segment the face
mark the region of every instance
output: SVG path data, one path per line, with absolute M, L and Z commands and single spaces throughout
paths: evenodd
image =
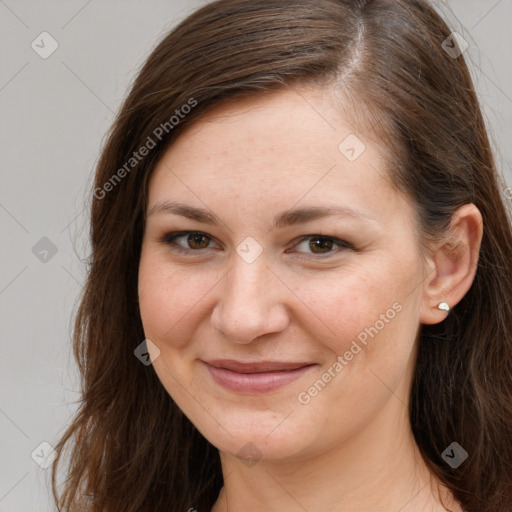
M 405 403 L 412 375 L 422 298 L 420 285 L 424 276 L 413 207 L 408 199 L 391 187 L 385 171 L 384 149 L 342 118 L 324 89 L 305 89 L 299 94 L 287 90 L 217 108 L 185 131 L 161 159 L 150 180 L 148 210 L 139 269 L 140 310 L 146 338 L 151 340 L 153 367 L 168 393 L 204 436 L 223 452 L 235 455 L 252 450 L 255 457 L 272 460 L 299 459 L 324 452 L 378 421 L 399 396 Z

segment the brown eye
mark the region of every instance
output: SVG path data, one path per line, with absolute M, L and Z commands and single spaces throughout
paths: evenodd
M 333 247 L 334 243 L 332 239 L 324 238 L 310 238 L 309 246 L 313 253 L 319 254 L 323 254 L 330 251 Z
M 311 235 L 302 238 L 300 242 L 295 246 L 293 252 L 306 253 L 306 259 L 322 259 L 322 257 L 328 257 L 333 256 L 347 249 L 354 249 L 354 246 L 348 242 L 333 237 L 329 237 L 321 235 Z M 340 248 L 338 250 L 334 250 L 336 245 Z
M 181 231 L 183 232 L 168 233 L 161 238 L 161 242 L 162 242 L 170 246 L 173 250 L 186 253 L 199 252 L 206 248 L 207 250 L 212 238 L 205 233 L 201 232 Z M 180 238 L 184 241 L 179 242 Z
M 187 242 L 191 248 L 196 249 L 203 249 L 207 247 L 209 243 L 208 237 L 206 235 L 199 233 L 188 234 Z

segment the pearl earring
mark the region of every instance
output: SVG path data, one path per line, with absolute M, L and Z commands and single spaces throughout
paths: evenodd
M 437 309 L 442 310 L 448 312 L 449 312 L 451 308 L 450 307 L 446 302 L 441 302 L 437 306 L 436 305 Z

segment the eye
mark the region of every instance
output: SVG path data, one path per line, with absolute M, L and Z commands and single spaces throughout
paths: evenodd
M 309 235 L 302 238 L 300 242 L 294 246 L 294 249 L 302 247 L 311 250 L 310 256 L 305 256 L 306 259 L 320 259 L 328 257 L 344 249 L 354 249 L 354 246 L 348 242 L 341 240 L 337 238 L 320 235 Z M 199 252 L 209 248 L 209 245 L 212 240 L 211 236 L 203 232 L 197 231 L 183 231 L 166 234 L 159 240 L 169 246 L 175 251 L 185 253 Z M 338 251 L 333 251 L 334 246 L 338 246 L 342 249 Z M 286 250 L 287 253 L 296 251 Z M 183 239 L 182 244 L 177 241 Z
M 354 249 L 354 246 L 348 242 L 332 237 L 320 235 L 309 235 L 302 238 L 300 243 L 294 246 L 294 249 L 303 246 L 303 248 L 310 249 L 315 257 L 306 256 L 307 259 L 320 259 L 331 256 L 334 252 L 332 250 L 334 246 L 339 246 L 343 249 Z M 335 254 L 341 251 L 334 251 Z
M 166 244 L 172 246 L 172 249 L 182 253 L 198 252 L 204 249 L 207 249 L 209 244 L 212 239 L 210 236 L 205 233 L 197 231 L 183 231 L 181 232 L 169 233 L 162 237 L 161 241 Z M 183 238 L 186 245 L 183 245 L 175 241 Z

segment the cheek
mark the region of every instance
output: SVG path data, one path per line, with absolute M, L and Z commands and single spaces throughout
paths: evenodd
M 195 271 L 193 267 L 170 265 L 163 255 L 143 249 L 139 267 L 139 279 L 138 284 L 140 313 L 146 337 L 153 340 L 163 349 L 164 345 L 168 347 L 181 348 L 189 343 L 190 331 L 190 321 L 197 325 L 202 305 L 208 293 L 222 277 L 212 273 Z
M 361 348 L 365 349 L 364 341 L 371 338 L 375 331 L 374 326 L 379 331 L 388 328 L 398 314 L 396 310 L 401 309 L 401 300 L 404 286 L 399 278 L 387 269 L 382 260 L 379 264 L 371 265 L 348 266 L 339 272 L 320 273 L 311 279 L 296 280 L 292 289 L 302 303 L 302 313 L 295 316 L 296 320 L 302 323 L 303 329 L 324 344 L 328 348 L 339 356 L 350 349 L 353 340 L 359 339 Z

